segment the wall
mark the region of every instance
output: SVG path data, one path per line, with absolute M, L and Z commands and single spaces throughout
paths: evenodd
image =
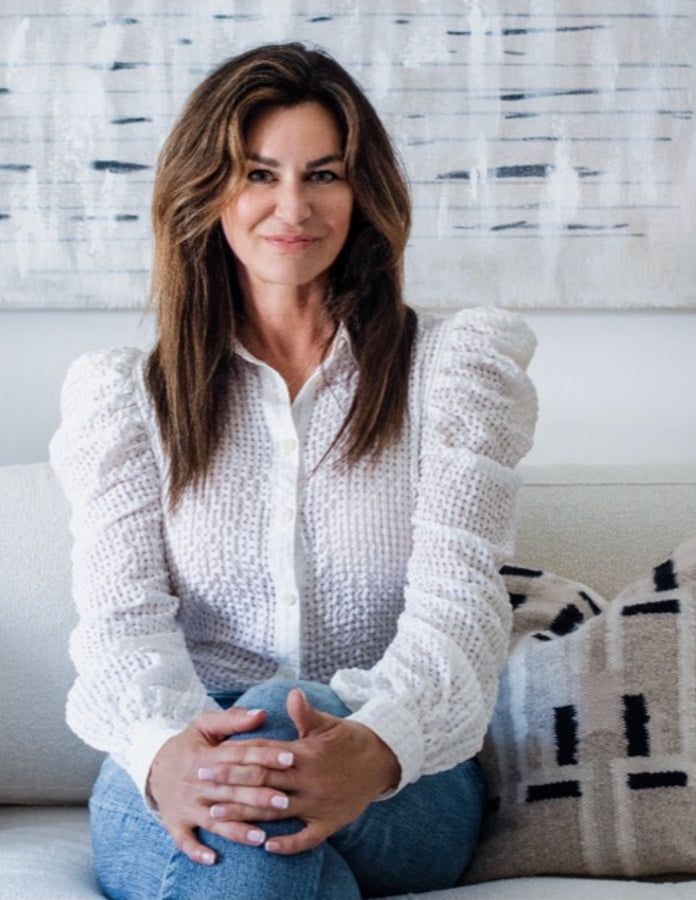
M 691 397 L 696 381 L 696 312 L 556 312 L 528 312 L 524 316 L 536 332 L 540 343 L 531 371 L 539 392 L 540 414 L 536 443 L 527 463 L 661 463 L 688 464 L 696 458 L 696 412 Z M 148 346 L 151 328 L 141 314 L 131 311 L 16 311 L 0 311 L 0 464 L 46 460 L 47 443 L 59 420 L 59 387 L 70 360 L 88 349 L 125 344 Z

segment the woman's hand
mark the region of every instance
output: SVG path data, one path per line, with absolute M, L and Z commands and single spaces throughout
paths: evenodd
M 301 690 L 295 687 L 288 695 L 287 710 L 298 731 L 298 740 L 289 742 L 250 740 L 229 742 L 235 746 L 246 745 L 249 752 L 256 747 L 272 748 L 276 758 L 285 752 L 293 755 L 295 764 L 283 770 L 276 768 L 268 773 L 267 785 L 289 798 L 288 808 L 281 813 L 266 813 L 263 819 L 297 817 L 305 823 L 305 827 L 296 833 L 274 837 L 264 844 L 268 851 L 281 854 L 292 854 L 314 848 L 332 834 L 356 819 L 374 799 L 399 783 L 400 769 L 395 755 L 373 731 L 362 724 L 321 712 L 310 704 Z M 210 778 L 210 787 L 217 786 L 222 789 L 238 780 L 236 765 L 220 764 L 204 774 Z M 238 804 L 216 803 L 218 817 L 225 820 L 234 820 L 238 813 Z
M 155 757 L 148 780 L 148 792 L 158 809 L 162 822 L 179 848 L 194 862 L 211 865 L 216 861 L 216 854 L 197 840 L 195 829 L 200 827 L 242 844 L 260 846 L 267 837 L 262 830 L 246 823 L 285 817 L 288 798 L 278 790 L 267 786 L 271 772 L 284 770 L 293 765 L 292 751 L 288 747 L 269 741 L 226 741 L 230 735 L 250 732 L 260 727 L 266 717 L 263 711 L 231 707 L 226 711 L 204 713 L 193 721 L 183 732 L 166 742 Z M 228 776 L 225 783 L 215 783 L 209 779 L 210 773 L 223 767 Z M 217 814 L 221 808 L 225 810 L 224 822 Z

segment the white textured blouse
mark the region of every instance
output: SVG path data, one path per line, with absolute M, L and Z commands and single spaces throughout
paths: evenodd
M 51 461 L 72 507 L 74 596 L 80 620 L 71 637 L 71 653 L 78 675 L 67 702 L 69 726 L 90 745 L 113 754 L 142 789 L 157 750 L 202 711 L 217 708 L 214 698 L 276 676 L 328 681 L 356 719 L 373 729 L 394 751 L 402 768 L 400 787 L 424 775 L 449 768 L 478 752 L 489 720 L 508 643 L 510 607 L 498 570 L 513 550 L 513 519 L 518 480 L 512 469 L 531 446 L 537 399 L 525 371 L 535 338 L 520 318 L 504 311 L 474 309 L 444 320 L 420 316 L 410 381 L 408 415 L 402 435 L 375 463 L 338 466 L 335 452 L 324 458 L 349 408 L 357 382 L 357 368 L 346 331 L 340 328 L 329 356 L 292 402 L 280 374 L 236 347 L 226 428 L 204 486 L 186 490 L 174 513 L 166 506 L 167 464 L 143 375 L 146 355 L 131 348 L 89 353 L 71 365 L 62 393 L 62 423 L 51 443 Z

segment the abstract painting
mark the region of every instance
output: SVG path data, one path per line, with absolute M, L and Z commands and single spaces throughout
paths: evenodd
M 696 31 L 696 0 L 394 0 L 367 3 L 349 0 L 108 0 L 90 5 L 80 0 L 3 0 L 0 14 L 0 308 L 142 308 L 147 300 L 150 255 L 149 203 L 157 152 L 189 92 L 214 65 L 242 50 L 266 41 L 299 40 L 326 48 L 355 75 L 382 116 L 404 162 L 414 197 L 414 225 L 406 268 L 409 301 L 438 311 L 482 303 L 522 309 L 687 308 L 696 306 L 696 144 L 694 126 Z

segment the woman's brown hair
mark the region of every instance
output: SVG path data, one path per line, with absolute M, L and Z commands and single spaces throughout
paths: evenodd
M 223 205 L 242 187 L 245 169 L 245 138 L 255 116 L 264 109 L 316 100 L 335 116 L 343 140 L 347 181 L 354 193 L 354 211 L 347 242 L 331 269 L 327 308 L 335 322 L 344 322 L 350 333 L 359 369 L 357 394 L 334 443 L 340 443 L 344 460 L 350 464 L 365 456 L 377 456 L 399 435 L 406 411 L 409 371 L 416 316 L 403 301 L 403 258 L 411 220 L 410 194 L 386 131 L 370 102 L 350 75 L 326 53 L 296 43 L 263 45 L 229 60 L 213 71 L 191 95 L 159 156 L 153 196 L 154 259 L 151 298 L 158 315 L 158 340 L 147 364 L 146 381 L 154 402 L 160 431 L 170 462 L 169 501 L 175 506 L 185 488 L 204 479 L 220 439 L 228 406 L 224 400 L 235 387 L 230 357 L 242 304 L 233 258 L 219 223 Z

